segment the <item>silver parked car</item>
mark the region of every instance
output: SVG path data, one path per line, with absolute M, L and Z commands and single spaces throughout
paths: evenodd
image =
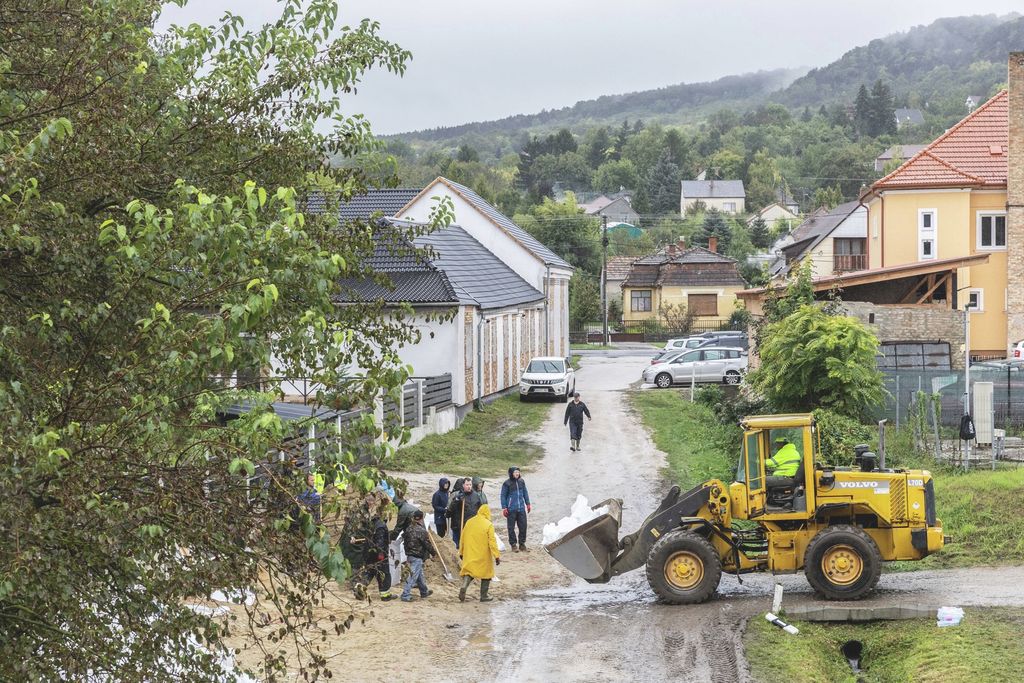
M 691 382 L 714 382 L 730 384 L 739 384 L 748 366 L 748 359 L 746 354 L 737 348 L 710 347 L 685 351 L 661 363 L 645 368 L 642 378 L 645 383 L 652 383 L 661 388 L 667 388 L 675 384 L 687 384 Z

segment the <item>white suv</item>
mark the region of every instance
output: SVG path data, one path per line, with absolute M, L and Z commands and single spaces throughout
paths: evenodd
M 1019 341 L 1012 346 L 1009 358 L 1014 360 L 1019 359 L 1024 359 L 1024 340 Z
M 531 360 L 521 377 L 520 386 L 520 400 L 524 401 L 532 397 L 556 398 L 565 403 L 575 390 L 575 374 L 570 361 L 566 358 L 552 357 L 536 357 Z

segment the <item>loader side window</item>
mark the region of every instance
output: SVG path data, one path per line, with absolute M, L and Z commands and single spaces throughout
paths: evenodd
M 745 434 L 745 448 L 746 476 L 744 480 L 748 482 L 748 491 L 755 491 L 763 488 L 763 482 L 761 477 L 760 460 L 759 438 L 763 432 L 757 431 L 755 432 L 749 432 Z

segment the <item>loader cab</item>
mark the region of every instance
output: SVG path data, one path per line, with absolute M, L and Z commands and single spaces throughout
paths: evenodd
M 730 486 L 733 514 L 737 518 L 773 520 L 806 519 L 809 510 L 813 510 L 813 487 L 806 484 L 812 481 L 815 454 L 813 420 L 810 415 L 777 415 L 748 418 L 742 425 L 744 431 L 742 451 L 737 469 L 735 483 Z M 782 478 L 772 477 L 765 463 L 784 447 L 796 451 L 800 458 L 795 476 Z

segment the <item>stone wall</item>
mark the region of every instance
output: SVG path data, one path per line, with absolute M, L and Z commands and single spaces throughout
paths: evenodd
M 964 368 L 964 311 L 949 310 L 943 305 L 882 305 L 865 302 L 843 302 L 842 306 L 846 314 L 863 322 L 875 333 L 880 342 L 898 342 L 941 341 L 950 343 L 952 368 Z
M 1008 59 L 1009 121 L 1007 224 L 1008 277 L 1007 288 L 1007 344 L 1011 345 L 1024 338 L 1024 52 L 1011 52 Z

